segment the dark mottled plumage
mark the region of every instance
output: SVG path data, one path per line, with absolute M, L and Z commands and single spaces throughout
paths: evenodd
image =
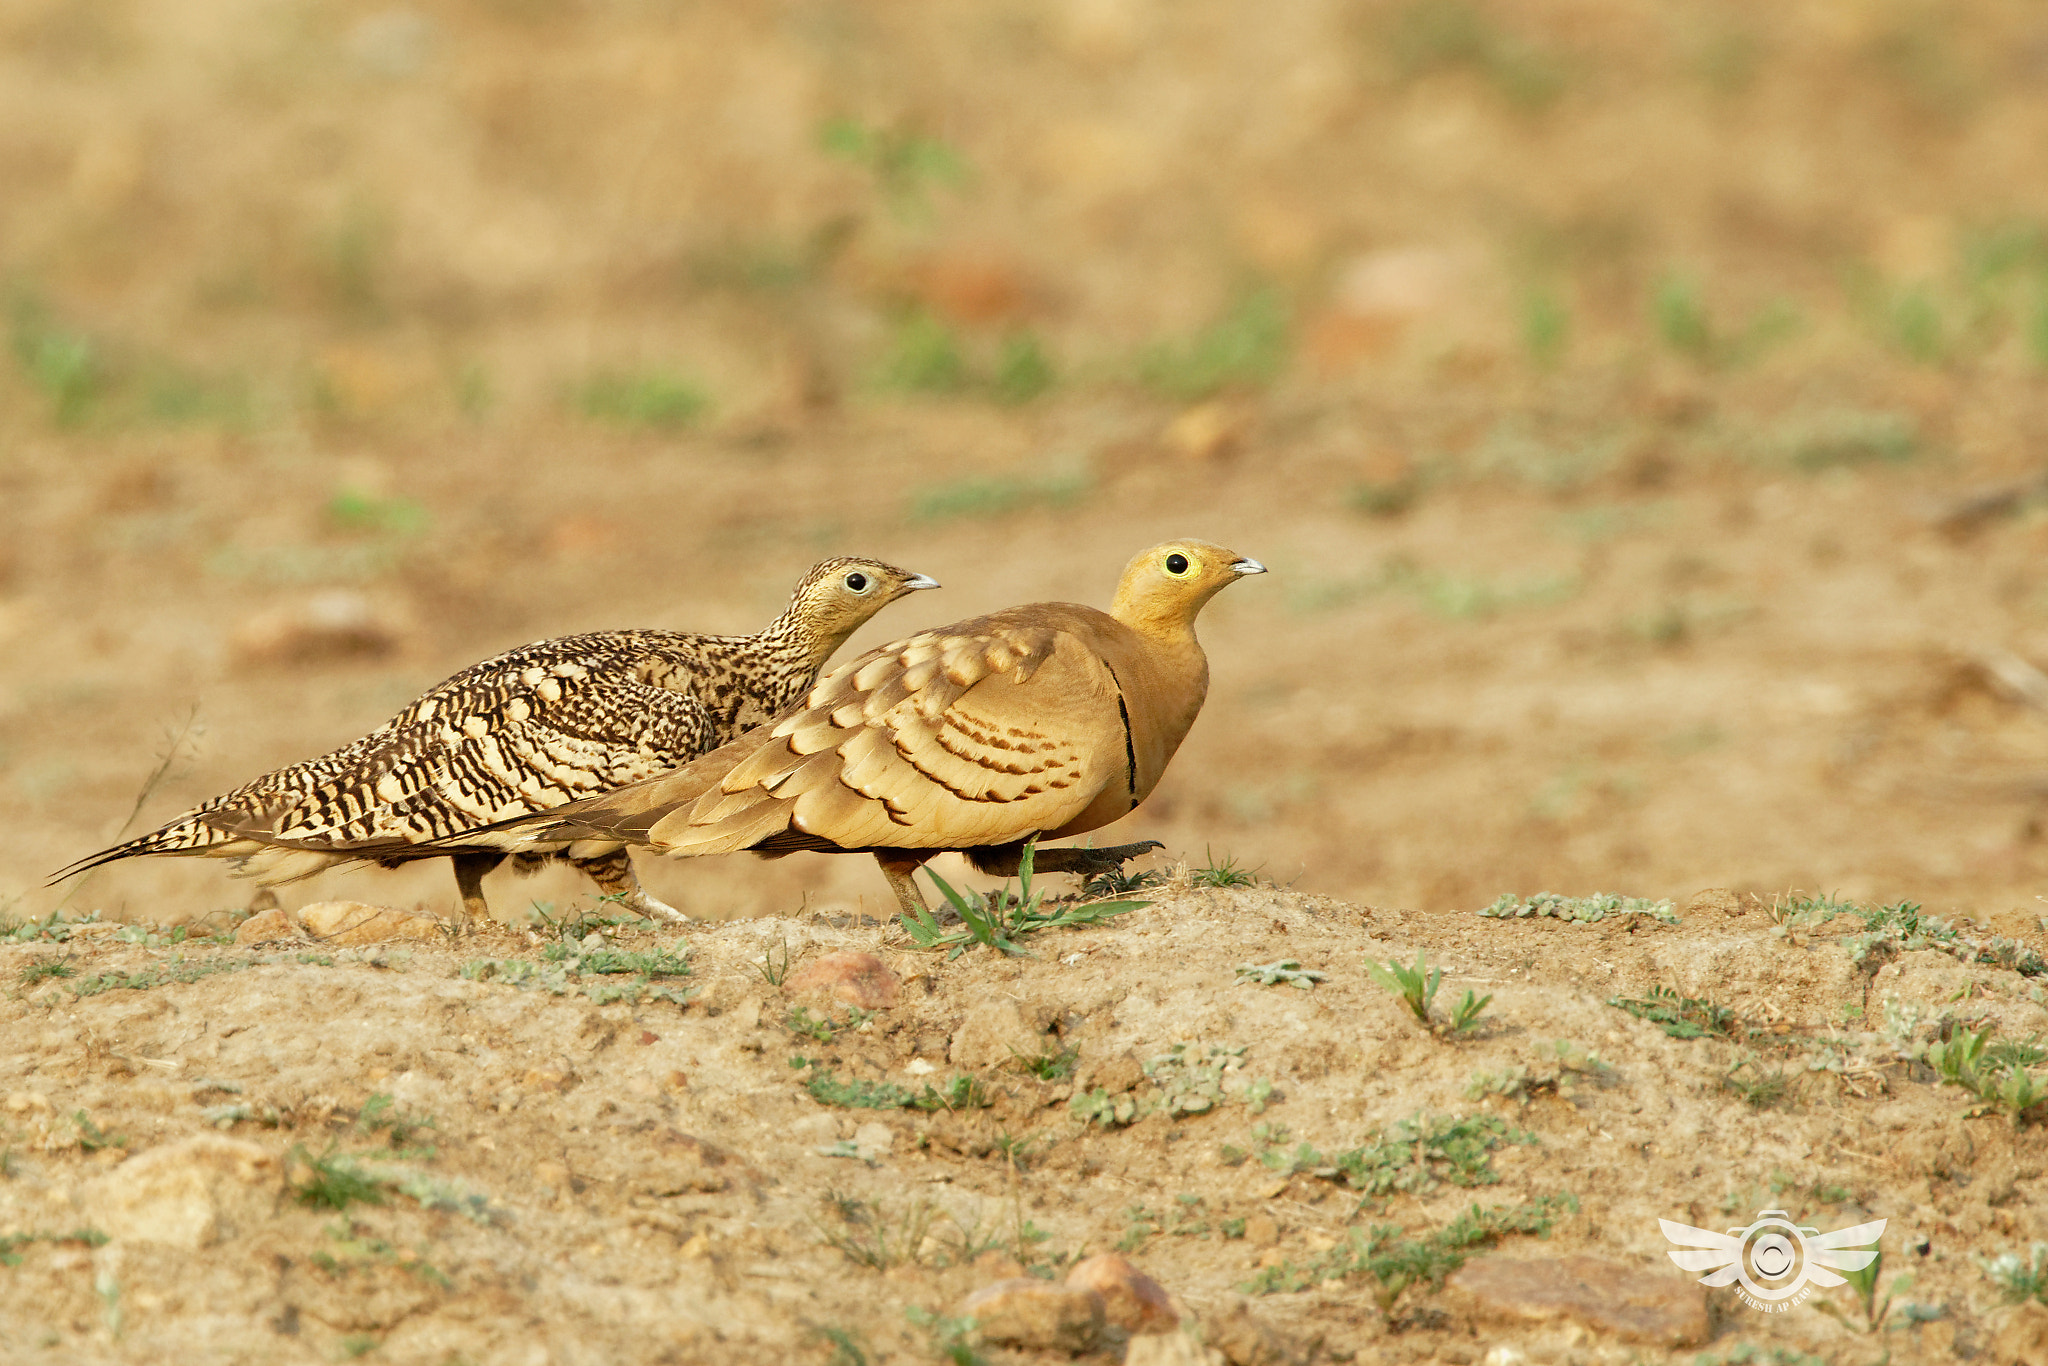
M 238 873 L 270 885 L 308 876 L 336 863 L 366 858 L 388 867 L 416 858 L 452 857 L 468 916 L 487 915 L 479 881 L 505 854 L 497 849 L 460 847 L 465 831 L 549 809 L 667 771 L 736 738 L 802 700 L 830 655 L 883 605 L 935 581 L 876 561 L 836 557 L 817 565 L 797 587 L 786 611 L 757 636 L 711 636 L 649 630 L 599 632 L 536 642 L 473 665 L 437 686 L 380 728 L 336 751 L 263 776 L 147 834 L 78 861 L 59 878 L 141 853 L 195 855 L 234 859 Z M 560 854 L 636 911 L 680 917 L 641 888 L 622 845 L 591 842 Z

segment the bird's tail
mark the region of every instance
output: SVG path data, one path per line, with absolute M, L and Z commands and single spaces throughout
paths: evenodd
M 52 886 L 69 878 L 124 858 L 153 854 L 183 854 L 200 853 L 232 837 L 194 816 L 188 816 L 154 831 L 86 856 L 55 872 L 45 885 Z

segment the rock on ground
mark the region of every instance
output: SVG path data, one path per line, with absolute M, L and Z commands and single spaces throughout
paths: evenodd
M 973 1293 L 959 1306 L 958 1315 L 976 1320 L 978 1335 L 989 1344 L 1029 1349 L 1081 1352 L 1092 1350 L 1100 1338 L 1105 1321 L 1103 1297 L 1086 1288 L 1047 1282 L 1026 1276 L 1000 1280 Z
M 1089 1289 L 1103 1297 L 1107 1322 L 1135 1335 L 1170 1333 L 1179 1326 L 1179 1317 L 1163 1287 L 1118 1253 L 1098 1254 L 1076 1263 L 1067 1276 L 1067 1285 Z
M 1704 1289 L 1693 1280 L 1582 1254 L 1537 1261 L 1497 1255 L 1473 1261 L 1449 1278 L 1448 1287 L 1467 1297 L 1478 1315 L 1537 1323 L 1565 1318 L 1631 1341 L 1670 1347 L 1696 1345 L 1707 1340 L 1708 1320 Z
M 118 1240 L 158 1243 L 193 1250 L 206 1247 L 267 1216 L 280 1191 L 280 1168 L 275 1158 L 259 1145 L 223 1136 L 199 1136 L 144 1151 L 86 1187 L 82 1197 L 92 1224 Z
M 861 1009 L 874 1010 L 892 1008 L 900 1002 L 900 983 L 896 976 L 879 957 L 865 952 L 842 950 L 827 953 L 804 966 L 785 981 L 784 990 L 789 995 L 821 994 Z

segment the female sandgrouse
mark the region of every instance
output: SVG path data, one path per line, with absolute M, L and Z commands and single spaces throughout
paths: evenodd
M 488 917 L 480 880 L 507 856 L 503 850 L 461 847 L 465 831 L 602 793 L 680 766 L 776 716 L 806 696 L 827 658 L 885 604 L 937 581 L 871 559 L 835 558 L 819 563 L 796 587 L 786 611 L 756 636 L 718 636 L 644 630 L 598 632 L 539 641 L 475 664 L 435 687 L 377 730 L 331 753 L 265 775 L 149 833 L 87 857 L 58 873 L 59 879 L 135 854 L 224 857 L 266 886 L 304 878 L 337 863 L 365 860 L 390 868 L 415 858 L 451 857 L 467 919 Z M 523 870 L 559 856 L 591 877 L 604 892 L 643 915 L 684 918 L 641 888 L 624 847 L 615 843 L 516 857 Z

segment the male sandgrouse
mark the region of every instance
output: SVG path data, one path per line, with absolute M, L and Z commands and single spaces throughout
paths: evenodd
M 263 776 L 149 833 L 82 859 L 56 875 L 60 879 L 131 855 L 200 855 L 234 860 L 237 873 L 271 886 L 309 876 L 336 863 L 367 860 L 389 868 L 415 858 L 451 857 L 467 919 L 488 917 L 480 880 L 507 856 L 500 849 L 462 847 L 463 832 L 573 801 L 671 770 L 773 718 L 804 697 L 824 664 L 849 635 L 887 604 L 911 591 L 939 586 L 934 580 L 871 559 L 835 558 L 819 563 L 797 586 L 785 611 L 756 636 L 715 636 L 648 630 L 598 632 L 539 641 L 475 664 L 432 689 L 377 730 L 331 753 Z M 609 895 L 644 915 L 683 918 L 642 889 L 622 844 L 558 851 Z M 517 858 L 522 870 L 535 867 L 557 852 Z
M 1213 544 L 1189 540 L 1158 545 L 1129 561 L 1109 612 L 1070 603 L 1031 603 L 889 643 L 833 670 L 789 713 L 675 771 L 464 838 L 513 853 L 576 849 L 583 841 L 633 843 L 676 858 L 748 850 L 769 858 L 801 850 L 873 853 L 905 910 L 924 907 L 910 874 L 939 851 L 961 851 L 987 874 L 1015 873 L 1025 840 L 1077 835 L 1119 820 L 1151 793 L 1204 702 L 1209 669 L 1192 627 L 1201 608 L 1221 587 L 1265 567 Z M 1037 851 L 1034 866 L 1043 871 L 1098 873 L 1155 846 L 1150 842 L 1111 848 Z

